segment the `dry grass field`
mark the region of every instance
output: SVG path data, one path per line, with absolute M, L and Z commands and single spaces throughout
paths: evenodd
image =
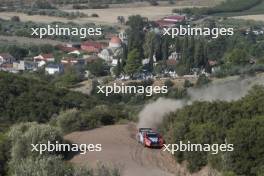
M 261 15 L 248 15 L 242 16 L 232 17 L 236 19 L 253 20 L 258 21 L 263 21 L 264 23 L 264 14 L 259 14 Z
M 21 21 L 32 21 L 37 22 L 48 23 L 56 21 L 65 22 L 70 22 L 70 21 L 81 24 L 87 23 L 91 22 L 99 24 L 104 24 L 113 25 L 117 23 L 117 16 L 123 16 L 127 19 L 128 16 L 135 15 L 139 14 L 140 15 L 148 18 L 153 20 L 172 14 L 172 10 L 176 8 L 197 7 L 209 6 L 213 6 L 225 0 L 179 0 L 174 5 L 170 5 L 166 2 L 160 3 L 160 6 L 150 6 L 145 3 L 139 3 L 121 4 L 111 5 L 111 8 L 105 9 L 90 9 L 80 10 L 80 11 L 90 16 L 95 13 L 100 16 L 97 18 L 88 17 L 86 18 L 79 18 L 71 20 L 65 18 L 55 17 L 43 16 L 37 15 L 31 16 L 19 13 L 11 12 L 0 12 L 0 17 L 4 19 L 10 19 L 11 17 L 16 15 L 20 17 Z M 57 7 L 61 10 L 69 12 L 76 11 L 68 8 L 70 7 Z
M 47 44 L 54 45 L 63 44 L 63 42 L 47 39 L 30 38 L 25 37 L 11 36 L 6 36 L 0 35 L 0 43 L 3 43 L 18 44 L 22 45 L 27 44 Z

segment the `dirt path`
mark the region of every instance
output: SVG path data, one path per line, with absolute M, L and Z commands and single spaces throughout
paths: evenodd
M 153 149 L 145 148 L 140 144 L 137 143 L 134 136 L 135 134 L 135 126 L 131 124 L 127 125 L 119 125 L 107 126 L 89 131 L 78 132 L 74 132 L 66 136 L 65 135 L 65 139 L 72 141 L 74 143 L 83 144 L 81 143 L 91 144 L 102 144 L 102 148 L 103 148 L 101 152 L 91 152 L 84 155 L 77 155 L 72 158 L 70 162 L 77 164 L 87 164 L 92 167 L 96 167 L 99 162 L 116 166 L 120 168 L 123 176 L 133 176 L 137 175 L 152 176 L 191 176 L 186 170 L 184 166 L 177 164 L 169 153 L 164 152 L 159 149 Z M 208 176 L 208 168 L 204 168 L 201 172 L 191 175 L 194 176 Z

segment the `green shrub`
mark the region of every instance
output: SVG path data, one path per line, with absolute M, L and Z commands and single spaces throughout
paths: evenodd
M 165 86 L 167 86 L 167 88 L 170 88 L 174 86 L 174 83 L 169 79 L 167 79 L 164 83 Z
M 208 84 L 210 81 L 206 76 L 207 75 L 201 74 L 203 75 L 200 75 L 196 83 L 197 88 L 198 87 Z
M 38 176 L 49 176 L 70 175 L 72 172 L 71 168 L 67 166 L 61 158 L 62 157 L 52 156 L 43 156 L 45 157 L 41 157 L 35 158 L 29 157 L 21 160 L 18 165 L 12 165 L 12 176 Z

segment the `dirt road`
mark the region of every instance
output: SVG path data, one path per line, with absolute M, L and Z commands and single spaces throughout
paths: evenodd
M 171 176 L 175 175 L 180 176 L 208 176 L 208 168 L 204 168 L 203 170 L 198 173 L 194 174 L 190 174 L 186 171 L 186 167 L 183 166 L 176 163 L 170 154 L 159 149 L 151 149 L 145 148 L 140 144 L 137 143 L 135 139 L 135 125 L 131 124 L 127 125 L 119 125 L 107 126 L 89 131 L 77 132 L 72 133 L 64 137 L 74 143 L 83 144 L 81 143 L 91 144 L 102 144 L 102 152 L 90 152 L 86 154 L 82 155 L 78 154 L 71 159 L 71 162 L 77 164 L 87 164 L 92 167 L 96 167 L 97 163 L 100 162 L 113 165 L 119 167 L 123 176 L 133 176 L 137 175 L 152 176 Z

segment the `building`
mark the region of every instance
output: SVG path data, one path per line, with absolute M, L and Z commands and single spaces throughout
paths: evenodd
M 13 64 L 5 63 L 3 64 L 1 64 L 0 67 L 0 71 L 10 72 L 13 73 L 17 73 L 18 71 L 17 70 L 13 68 Z
M 68 65 L 75 65 L 79 63 L 79 59 L 75 58 L 65 58 L 61 59 L 61 64 Z
M 58 74 L 63 72 L 63 66 L 58 64 L 50 64 L 45 67 L 45 72 L 50 75 Z
M 172 52 L 168 58 L 170 60 L 180 60 L 182 56 L 181 53 L 179 53 L 175 51 L 176 52 Z
M 168 16 L 156 21 L 156 25 L 157 24 L 161 27 L 171 27 L 175 26 L 175 24 L 183 22 L 186 20 L 186 17 L 182 15 L 174 15 L 172 16 Z
M 13 56 L 8 53 L 0 53 L 0 65 L 5 64 L 11 64 L 17 60 L 13 57 Z
M 14 62 L 13 64 L 13 68 L 18 71 L 27 71 L 25 70 L 30 71 L 36 71 L 38 66 L 37 63 L 35 63 L 31 61 L 20 61 L 18 62 Z
M 78 52 L 80 55 L 79 49 L 76 48 L 68 45 L 57 45 L 56 47 L 60 50 L 67 53 L 74 53 Z
M 128 42 L 128 37 L 126 32 L 125 31 L 121 31 L 118 35 L 119 38 L 121 39 L 122 43 L 126 44 L 127 46 Z
M 118 48 L 122 46 L 122 41 L 119 37 L 113 36 L 115 37 L 112 37 L 109 43 L 109 47 L 107 48 Z
M 38 62 L 42 61 L 49 62 L 54 62 L 55 60 L 54 56 L 52 55 L 54 54 L 41 54 L 37 56 L 36 56 L 32 59 L 34 59 L 34 62 Z
M 112 37 L 107 48 L 103 49 L 98 55 L 98 57 L 99 57 L 104 60 L 111 65 L 114 65 L 112 64 L 114 59 L 121 59 L 123 54 L 122 40 L 119 37 L 115 36 L 113 37 Z
M 103 45 L 101 43 L 90 41 L 88 41 L 81 44 L 81 49 L 87 52 L 95 53 L 99 53 L 103 48 Z

